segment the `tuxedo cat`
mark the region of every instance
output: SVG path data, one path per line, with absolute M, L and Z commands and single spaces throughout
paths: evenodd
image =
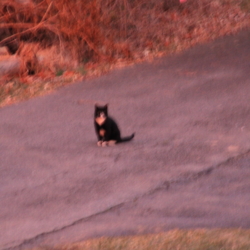
M 98 106 L 97 104 L 95 105 L 94 122 L 95 128 L 98 140 L 97 145 L 100 146 L 105 146 L 112 145 L 118 143 L 129 141 L 134 138 L 134 133 L 130 136 L 122 138 L 121 139 L 120 131 L 117 124 L 112 118 L 108 116 L 108 105 L 102 106 Z

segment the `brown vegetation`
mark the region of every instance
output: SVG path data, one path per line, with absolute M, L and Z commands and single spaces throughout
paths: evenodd
M 132 62 L 144 60 L 151 57 L 174 52 L 187 48 L 199 42 L 203 42 L 233 32 L 250 25 L 249 4 L 250 0 L 188 0 L 182 3 L 178 0 L 53 0 L 0 0 L 0 46 L 7 46 L 10 53 L 14 54 L 20 58 L 21 62 L 19 76 L 21 82 L 30 82 L 26 75 L 33 75 L 45 78 L 62 75 L 65 71 L 76 72 L 80 75 L 90 72 L 102 64 L 101 71 L 108 69 L 102 65 L 113 65 L 123 62 Z
M 205 229 L 196 229 L 194 230 L 171 230 L 165 233 L 146 235 L 118 237 L 106 237 L 94 239 L 72 244 L 63 245 L 55 247 L 45 247 L 35 248 L 34 250 L 89 250 L 111 250 L 115 249 L 126 250 L 157 250 L 161 249 L 168 250 L 229 250 L 250 250 L 250 230 L 232 229 L 215 229 L 211 230 Z

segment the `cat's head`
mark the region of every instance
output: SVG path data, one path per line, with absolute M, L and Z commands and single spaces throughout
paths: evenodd
M 105 106 L 100 106 L 97 104 L 95 104 L 95 118 L 99 117 L 104 118 L 106 118 L 108 115 L 108 104 L 104 105 Z

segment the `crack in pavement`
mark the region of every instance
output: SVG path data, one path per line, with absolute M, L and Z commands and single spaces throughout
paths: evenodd
M 168 181 L 164 181 L 159 185 L 158 186 L 139 197 L 137 197 L 134 199 L 142 198 L 155 193 L 162 190 L 167 190 L 172 186 L 176 184 L 187 184 L 200 178 L 206 176 L 210 174 L 215 170 L 223 166 L 224 165 L 236 160 L 237 160 L 246 156 L 250 153 L 250 149 L 245 152 L 241 154 L 234 156 L 230 157 L 224 161 L 211 166 L 203 170 L 199 171 L 195 173 L 190 173 L 189 175 L 185 174 L 183 177 L 175 179 Z M 127 203 L 129 202 L 125 202 L 123 203 Z
M 50 231 L 41 233 L 29 239 L 26 239 L 18 245 L 2 249 L 5 250 L 10 250 L 23 249 L 21 248 L 28 244 L 31 244 L 36 241 L 40 239 L 40 238 L 53 233 L 61 231 L 65 229 L 73 226 L 77 224 L 88 220 L 94 217 L 99 215 L 104 214 L 115 209 L 122 207 L 126 202 L 122 202 L 120 203 L 115 205 L 99 212 L 77 220 L 73 222 L 72 223 L 59 228 L 56 228 Z
M 172 180 L 168 181 L 164 181 L 160 184 L 156 186 L 156 187 L 141 195 L 138 195 L 128 200 L 112 206 L 106 209 L 88 216 L 77 220 L 72 222 L 72 223 L 59 228 L 56 228 L 50 231 L 41 233 L 29 239 L 25 239 L 19 244 L 15 246 L 2 249 L 5 250 L 14 250 L 21 249 L 27 245 L 30 245 L 34 243 L 45 236 L 58 232 L 59 232 L 83 222 L 87 221 L 95 217 L 123 207 L 124 205 L 134 201 L 156 193 L 157 192 L 163 190 L 169 190 L 170 187 L 177 184 L 187 184 L 200 178 L 206 176 L 210 174 L 215 170 L 230 162 L 235 161 L 246 156 L 250 153 L 250 149 L 245 152 L 236 156 L 230 157 L 224 161 L 217 164 L 211 166 L 203 170 L 199 171 L 195 173 L 191 173 L 182 177 Z

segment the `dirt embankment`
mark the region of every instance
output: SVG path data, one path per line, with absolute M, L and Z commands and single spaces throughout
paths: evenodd
M 2 0 L 0 4 L 0 47 L 7 47 L 10 60 L 6 61 L 6 56 L 0 56 L 0 75 L 10 75 L 1 79 L 0 86 L 0 106 L 19 100 L 43 93 L 63 84 L 91 75 L 98 75 L 115 67 L 141 61 L 179 51 L 199 43 L 207 41 L 226 34 L 232 33 L 250 25 L 250 0 L 237 0 L 163 0 L 159 1 L 153 0 L 91 0 L 85 1 L 51 0 L 47 1 L 41 0 Z M 28 88 L 23 91 L 23 83 L 28 84 Z M 55 76 L 61 76 L 56 80 Z

